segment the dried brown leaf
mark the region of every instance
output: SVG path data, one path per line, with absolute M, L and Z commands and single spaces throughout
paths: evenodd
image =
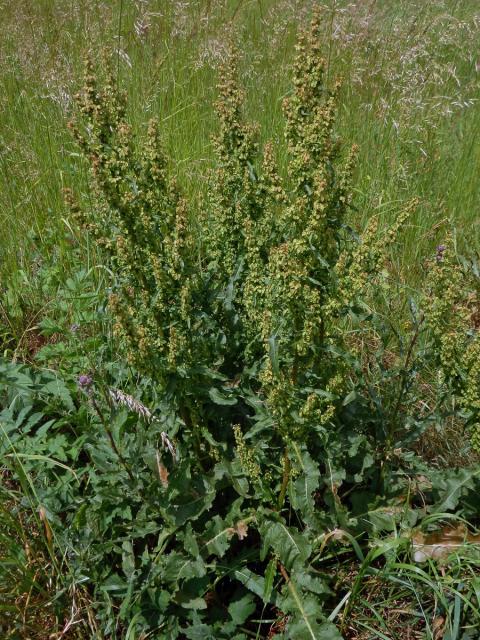
M 164 488 L 167 488 L 169 483 L 168 482 L 169 471 L 168 470 L 163 464 L 160 458 L 158 451 L 156 452 L 157 462 L 157 466 L 159 477 L 161 483 Z
M 235 532 L 240 540 L 242 540 L 246 538 L 248 534 L 248 526 L 244 521 L 240 521 L 236 523 Z
M 420 531 L 415 532 L 412 537 L 413 553 L 413 557 L 414 561 L 419 563 L 424 562 L 429 558 L 436 560 L 441 560 L 446 558 L 453 552 L 468 543 L 473 544 L 480 544 L 480 534 L 471 534 L 463 524 L 456 527 L 447 526 L 442 529 L 428 534 L 424 534 Z

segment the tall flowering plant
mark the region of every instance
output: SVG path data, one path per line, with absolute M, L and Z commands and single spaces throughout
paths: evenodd
M 222 70 L 216 109 L 220 125 L 214 141 L 215 159 L 202 204 L 202 225 L 191 224 L 195 213 L 173 178 L 161 146 L 158 121 L 150 122 L 145 142 L 139 143 L 127 121 L 124 98 L 115 90 L 112 77 L 101 87 L 89 62 L 84 87 L 78 98 L 78 117 L 71 127 L 90 164 L 93 195 L 90 207 L 77 206 L 70 195 L 72 214 L 108 256 L 113 274 L 109 302 L 119 349 L 162 399 L 161 441 L 171 443 L 176 455 L 157 464 L 164 494 L 155 503 L 164 538 L 154 559 L 145 550 L 148 577 L 170 596 L 161 613 L 170 637 L 194 637 L 200 623 L 204 632 L 231 634 L 262 606 L 284 613 L 286 638 L 340 638 L 322 607 L 330 588 L 315 566 L 317 542 L 339 531 L 364 535 L 366 528 L 387 526 L 378 516 L 378 500 L 412 495 L 406 465 L 412 462 L 408 446 L 459 397 L 462 412 L 478 434 L 478 337 L 472 323 L 474 296 L 466 296 L 462 272 L 445 247 L 437 250 L 422 310 L 410 299 L 411 317 L 401 333 L 389 319 L 394 296 L 387 258 L 390 245 L 397 240 L 415 204 L 409 204 L 390 228 L 380 229 L 378 217 L 372 217 L 363 233 L 356 233 L 352 190 L 357 148 L 345 149 L 334 131 L 340 84 L 328 85 L 319 47 L 319 14 L 315 14 L 309 28 L 299 38 L 291 92 L 284 101 L 286 166 L 279 168 L 273 143 L 258 147 L 256 127 L 243 120 L 243 93 L 237 82 L 236 56 L 232 54 Z M 205 589 L 215 601 L 220 585 L 244 598 L 241 613 L 231 611 L 231 619 L 206 602 Z M 438 400 L 430 406 L 419 398 L 419 388 L 433 377 L 438 383 Z M 140 406 L 119 390 L 107 396 L 111 405 L 130 408 Z M 105 420 L 111 438 L 133 485 L 138 478 Z M 393 511 L 387 527 L 395 528 L 405 513 L 412 518 L 409 497 L 401 511 Z M 146 463 L 137 474 L 143 484 L 133 495 L 141 496 L 152 468 Z M 89 402 L 96 402 L 89 382 Z

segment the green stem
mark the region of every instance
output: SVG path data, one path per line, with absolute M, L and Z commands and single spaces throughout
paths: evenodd
M 205 467 L 202 462 L 201 445 L 201 438 L 199 433 L 198 426 L 197 422 L 193 420 L 192 413 L 189 408 L 185 405 L 181 406 L 179 411 L 181 419 L 182 419 L 188 429 L 192 432 L 193 436 L 193 445 L 196 451 L 196 455 L 197 461 L 201 469 L 205 472 Z
M 282 483 L 278 499 L 278 509 L 281 510 L 284 504 L 287 489 L 290 478 L 291 464 L 290 459 L 288 455 L 288 447 L 285 448 L 284 457 L 283 476 Z
M 408 378 L 408 370 L 413 355 L 414 349 L 419 337 L 421 328 L 426 316 L 422 314 L 417 323 L 414 333 L 410 342 L 401 373 L 401 381 L 399 393 L 390 421 L 385 444 L 385 459 L 381 462 L 380 481 L 380 485 L 384 486 L 389 456 L 389 449 L 391 448 L 397 424 L 398 416 L 407 386 Z

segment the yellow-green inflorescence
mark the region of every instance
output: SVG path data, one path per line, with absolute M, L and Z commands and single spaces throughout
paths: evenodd
M 437 359 L 438 369 L 442 383 L 450 385 L 471 426 L 471 441 L 474 448 L 480 452 L 480 339 L 478 323 L 479 295 L 471 276 L 458 261 L 454 251 L 453 241 L 450 237 L 445 244 L 437 247 L 437 255 L 429 266 L 429 275 L 427 283 L 425 307 L 429 310 L 426 317 Z
M 186 204 L 173 180 L 168 177 L 167 164 L 161 146 L 157 120 L 150 121 L 144 145 L 135 145 L 132 129 L 126 121 L 124 99 L 115 89 L 112 78 L 108 77 L 103 89 L 99 89 L 91 61 L 87 61 L 84 88 L 77 98 L 80 109 L 79 118 L 70 126 L 92 165 L 93 205 L 87 213 L 73 206 L 73 212 L 78 221 L 110 254 L 116 276 L 109 302 L 116 319 L 114 330 L 126 347 L 128 360 L 144 371 L 155 371 L 158 378 L 166 377 L 179 363 L 188 364 L 192 358 L 192 299 L 198 285 L 192 262 L 195 250 L 189 230 Z
M 259 465 L 256 460 L 255 454 L 253 450 L 249 449 L 245 442 L 240 425 L 234 425 L 233 430 L 236 447 L 236 452 L 245 475 L 253 482 L 255 482 L 259 480 L 261 476 L 261 470 Z
M 220 125 L 220 131 L 213 141 L 218 164 L 213 175 L 210 192 L 211 206 L 211 223 L 210 246 L 211 256 L 227 279 L 234 273 L 240 255 L 244 253 L 246 235 L 249 231 L 248 223 L 255 215 L 256 201 L 256 175 L 254 165 L 258 147 L 256 140 L 256 128 L 243 122 L 242 114 L 244 95 L 237 82 L 237 65 L 235 52 L 231 51 L 228 59 L 220 71 L 219 98 L 216 103 L 216 111 Z
M 79 116 L 71 128 L 91 163 L 94 192 L 88 214 L 69 197 L 72 215 L 110 255 L 116 279 L 109 299 L 117 332 L 132 364 L 165 384 L 172 376 L 183 377 L 192 426 L 194 412 L 202 422 L 201 400 L 190 389 L 200 371 L 235 380 L 255 368 L 255 387 L 283 440 L 306 437 L 307 433 L 320 433 L 335 424 L 337 409 L 351 385 L 345 326 L 373 283 L 381 283 L 387 249 L 404 226 L 415 203 L 407 207 L 390 229 L 380 234 L 377 219 L 373 216 L 359 240 L 351 231 L 351 185 L 357 150 L 344 151 L 334 132 L 339 83 L 330 83 L 320 53 L 320 19 L 318 11 L 298 43 L 292 91 L 284 103 L 287 162 L 283 170 L 278 169 L 273 144 L 266 144 L 260 155 L 254 126 L 243 121 L 243 93 L 238 84 L 236 55 L 232 52 L 222 69 L 216 106 L 220 127 L 214 142 L 216 161 L 203 203 L 203 226 L 191 227 L 187 205 L 170 173 L 161 145 L 158 121 L 150 121 L 145 141 L 139 146 L 126 120 L 124 99 L 117 91 L 111 75 L 100 90 L 91 62 L 87 63 L 84 89 L 78 97 Z M 462 272 L 445 250 L 431 268 L 429 327 L 438 350 L 440 374 L 454 385 L 461 405 L 470 415 L 475 434 L 479 434 L 479 339 L 468 323 L 472 312 L 462 296 Z M 213 395 L 229 406 L 231 399 Z M 237 433 L 237 450 L 243 450 Z
M 288 186 L 281 191 L 283 208 L 279 220 L 279 241 L 270 248 L 265 273 L 264 308 L 261 317 L 262 338 L 269 354 L 262 376 L 267 403 L 281 433 L 288 437 L 298 436 L 312 425 L 325 426 L 335 414 L 332 399 L 344 384 L 337 363 L 333 364 L 327 353 L 331 300 L 335 293 L 335 266 L 342 254 L 342 226 L 350 204 L 350 185 L 356 151 L 355 147 L 342 165 L 340 158 L 341 148 L 333 133 L 338 83 L 330 90 L 325 83 L 325 65 L 319 53 L 319 17 L 316 13 L 308 31 L 300 37 L 294 71 L 294 92 L 285 100 L 286 138 L 289 153 Z M 308 382 L 325 393 L 302 391 Z M 288 200 L 283 194 L 288 190 Z

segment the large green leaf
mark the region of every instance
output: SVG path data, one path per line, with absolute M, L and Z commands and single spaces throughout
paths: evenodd
M 200 517 L 203 512 L 211 507 L 216 494 L 214 487 L 211 485 L 207 477 L 202 477 L 198 476 L 191 478 L 189 469 L 186 465 L 183 469 L 178 469 L 170 476 L 171 480 L 169 486 L 170 493 L 169 498 L 169 504 L 166 513 L 177 527 L 184 525 L 189 520 L 193 521 Z M 185 475 L 181 476 L 184 471 Z
M 206 569 L 202 558 L 199 556 L 195 559 L 180 553 L 173 552 L 164 558 L 161 567 L 161 571 L 162 579 L 168 583 L 177 583 L 181 580 L 197 577 L 203 577 L 206 573 Z
M 264 580 L 265 578 L 264 587 L 264 591 L 263 598 L 266 602 L 270 600 L 271 595 L 273 588 L 274 581 L 277 570 L 277 558 L 272 558 L 267 566 L 265 573 Z
M 439 493 L 439 498 L 429 510 L 433 513 L 441 513 L 455 510 L 463 495 L 479 488 L 477 480 L 480 475 L 480 469 L 476 468 L 465 469 L 465 468 L 452 471 L 443 471 L 432 476 L 432 481 L 434 488 Z
M 54 379 L 47 383 L 42 386 L 40 390 L 41 393 L 46 393 L 60 399 L 67 409 L 74 412 L 75 407 L 69 390 L 63 381 L 59 379 Z
M 294 481 L 290 482 L 289 489 L 289 494 L 291 503 L 294 509 L 299 510 L 303 516 L 313 513 L 314 507 L 314 499 L 313 494 L 317 489 L 319 485 L 320 472 L 317 464 L 310 455 L 305 447 L 301 447 L 293 442 L 294 458 L 297 465 L 296 468 L 300 468 L 300 473 Z
M 247 594 L 238 600 L 232 601 L 228 607 L 228 610 L 231 616 L 233 621 L 238 625 L 242 625 L 256 609 L 256 604 L 252 595 L 251 594 Z
M 183 630 L 185 637 L 189 640 L 216 640 L 215 636 L 213 635 L 214 631 L 209 625 L 203 624 L 195 624 Z
M 320 623 L 308 623 L 303 619 L 294 619 L 287 626 L 285 638 L 289 640 L 343 640 L 343 637 L 338 630 L 336 626 L 329 622 Z
M 209 391 L 209 395 L 211 399 L 215 404 L 228 406 L 237 405 L 238 399 L 232 394 L 222 394 L 216 387 L 211 387 Z
M 321 595 L 326 596 L 331 594 L 332 592 L 327 583 L 323 578 L 313 575 L 306 570 L 301 570 L 292 574 L 292 577 L 297 585 L 305 591 L 308 591 L 317 595 Z
M 227 526 L 220 516 L 216 515 L 208 525 L 203 537 L 205 538 L 204 546 L 206 546 L 208 553 L 217 555 L 219 557 L 223 557 L 230 545 L 230 539 L 232 536 L 232 527 Z
M 263 545 L 261 557 L 265 559 L 268 549 L 272 549 L 286 569 L 290 570 L 294 565 L 298 564 L 303 565 L 309 557 L 311 551 L 311 547 L 305 536 L 297 530 L 286 526 L 282 521 L 275 521 L 267 519 L 262 526 L 260 530 L 262 537 Z
M 234 574 L 235 578 L 240 582 L 248 589 L 253 593 L 263 599 L 265 591 L 265 581 L 263 577 L 256 574 L 247 568 L 243 568 L 235 571 Z
M 286 631 L 286 637 L 292 640 L 340 640 L 341 636 L 334 625 L 325 621 L 325 614 L 322 608 L 320 599 L 312 594 L 305 594 L 300 587 L 294 578 L 290 577 L 285 586 L 283 592 L 283 597 L 277 601 L 278 606 L 284 613 L 289 614 L 290 618 Z

